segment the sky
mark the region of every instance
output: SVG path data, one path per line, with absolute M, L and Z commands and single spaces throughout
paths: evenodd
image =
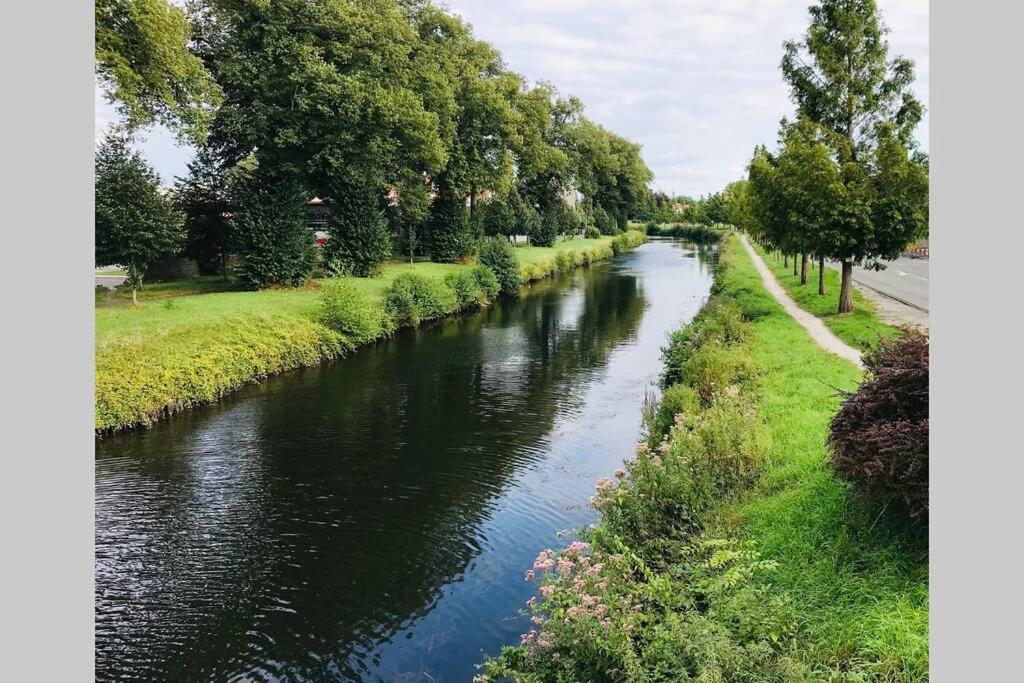
M 670 194 L 703 195 L 721 190 L 727 183 L 742 177 L 756 143 L 774 146 L 780 120 L 794 112 L 779 68 L 784 40 L 802 37 L 808 23 L 807 0 L 522 0 L 506 3 L 489 0 L 451 0 L 441 3 L 473 26 L 475 35 L 501 50 L 507 66 L 534 81 L 549 81 L 563 96 L 574 95 L 583 100 L 586 116 L 614 132 L 641 144 L 643 157 L 654 173 L 653 188 Z M 928 108 L 928 0 L 876 0 L 889 33 L 890 57 L 901 54 L 916 62 L 915 93 Z M 168 186 L 175 176 L 184 175 L 193 150 L 179 146 L 168 131 L 155 127 L 143 133 L 139 148 Z M 117 116 L 97 93 L 96 132 Z M 928 113 L 916 133 L 922 149 L 928 150 Z

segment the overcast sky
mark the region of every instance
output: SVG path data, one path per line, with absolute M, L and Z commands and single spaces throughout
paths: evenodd
M 473 25 L 475 35 L 500 49 L 508 66 L 533 81 L 550 81 L 564 95 L 577 95 L 584 102 L 586 115 L 609 129 L 642 144 L 644 158 L 655 174 L 653 187 L 673 194 L 698 195 L 718 191 L 728 182 L 742 177 L 755 143 L 774 144 L 780 119 L 793 111 L 779 68 L 783 40 L 800 37 L 807 25 L 807 0 L 522 0 L 507 3 L 490 0 L 450 0 L 444 5 Z M 877 0 L 889 32 L 890 56 L 901 54 L 916 61 L 915 93 L 928 107 L 928 0 Z M 178 146 L 167 132 L 156 128 L 143 134 L 142 153 L 157 169 L 166 185 L 183 173 L 192 150 Z M 97 98 L 97 131 L 114 117 L 113 109 Z M 928 149 L 928 114 L 917 132 L 922 148 Z

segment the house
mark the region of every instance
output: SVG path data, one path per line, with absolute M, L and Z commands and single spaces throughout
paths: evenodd
M 328 200 L 322 199 L 318 197 L 313 197 L 307 204 L 307 210 L 309 218 L 309 225 L 315 236 L 317 245 L 323 245 L 327 238 L 328 232 L 329 221 L 331 213 Z

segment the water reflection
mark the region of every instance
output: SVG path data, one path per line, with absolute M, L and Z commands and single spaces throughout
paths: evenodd
M 658 372 L 658 348 L 667 330 L 696 311 L 710 284 L 706 255 L 660 241 L 619 259 L 535 287 L 528 296 L 475 315 L 408 332 L 329 367 L 278 377 L 210 409 L 197 411 L 151 429 L 97 443 L 96 610 L 97 678 L 302 680 L 306 679 L 467 680 L 482 651 L 494 652 L 522 630 L 516 610 L 531 592 L 520 573 L 539 548 L 555 544 L 554 531 L 591 519 L 584 505 L 595 479 L 623 458 L 636 435 L 639 397 Z

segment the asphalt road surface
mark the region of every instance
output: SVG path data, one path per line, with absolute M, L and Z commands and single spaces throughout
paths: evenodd
M 97 286 L 101 285 L 110 289 L 112 289 L 119 285 L 125 280 L 125 276 L 111 276 L 95 275 L 95 282 Z
M 858 266 L 854 267 L 853 278 L 855 282 L 872 289 L 879 293 L 915 307 L 927 312 L 929 304 L 928 296 L 929 290 L 929 262 L 928 258 L 916 259 L 901 257 L 894 261 L 886 263 L 886 269 L 882 271 L 866 270 Z M 827 264 L 833 269 L 840 270 L 840 264 L 831 262 Z

